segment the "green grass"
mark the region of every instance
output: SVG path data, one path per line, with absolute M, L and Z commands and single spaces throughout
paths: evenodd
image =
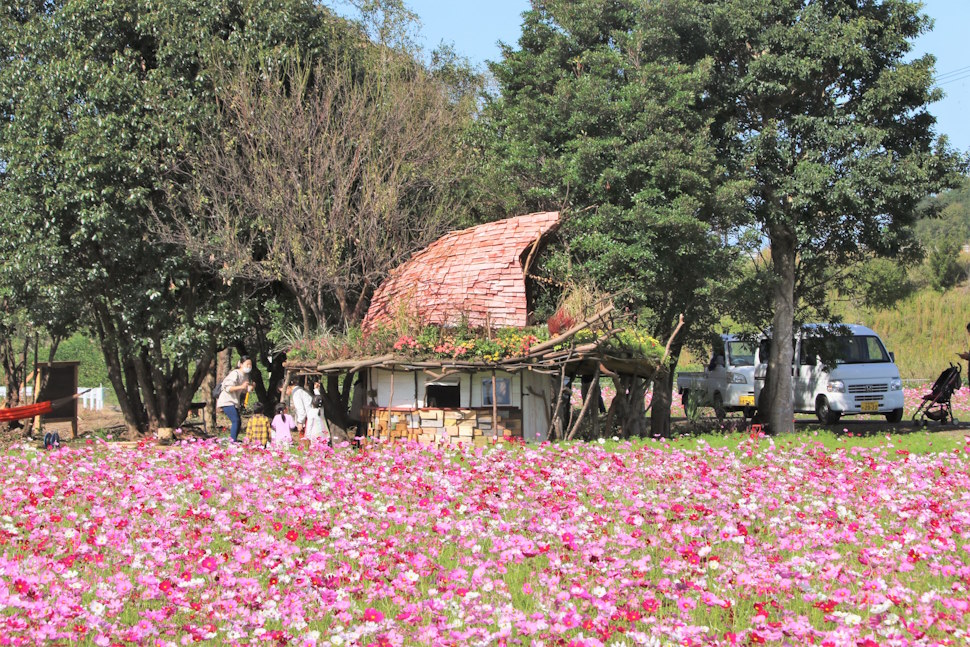
M 796 433 L 762 438 L 761 444 L 772 442 L 783 449 L 786 445 L 818 444 L 829 450 L 845 449 L 854 447 L 867 448 L 891 447 L 895 451 L 908 452 L 912 454 L 926 454 L 952 451 L 962 449 L 966 443 L 965 438 L 968 432 L 961 430 L 949 431 L 923 430 L 904 433 L 874 433 L 866 435 L 813 427 Z M 696 435 L 682 435 L 670 440 L 634 440 L 632 446 L 634 450 L 647 446 L 673 450 L 695 450 L 706 446 L 738 450 L 740 445 L 751 441 L 751 435 L 747 433 L 733 433 L 727 434 L 707 433 Z M 601 445 L 608 451 L 629 452 L 631 445 L 623 442 L 607 440 Z

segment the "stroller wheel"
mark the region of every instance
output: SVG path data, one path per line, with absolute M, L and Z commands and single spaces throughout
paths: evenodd
M 960 422 L 959 420 L 955 418 L 951 418 L 951 423 L 955 426 L 960 424 Z

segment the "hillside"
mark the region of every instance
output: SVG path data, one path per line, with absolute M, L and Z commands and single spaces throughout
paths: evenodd
M 897 303 L 894 307 L 889 309 L 873 310 L 848 306 L 840 309 L 846 322 L 863 324 L 875 330 L 883 339 L 888 349 L 895 354 L 903 379 L 935 379 L 949 363 L 959 361 L 955 353 L 967 350 L 970 342 L 966 327 L 970 319 L 970 288 L 964 285 L 947 291 L 943 294 L 927 288 L 919 291 Z

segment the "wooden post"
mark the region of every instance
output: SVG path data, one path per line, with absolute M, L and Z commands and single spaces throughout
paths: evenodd
M 577 432 L 588 409 L 592 401 L 592 397 L 594 389 L 590 388 L 587 392 L 586 398 L 579 414 L 566 439 L 567 440 L 572 440 Z M 597 364 L 593 377 L 594 384 L 599 378 L 599 367 Z
M 497 403 L 496 372 L 493 368 L 491 381 L 492 393 L 492 421 L 493 441 L 497 438 L 498 432 Z
M 392 417 L 393 403 L 395 370 L 392 366 L 391 373 L 388 407 L 388 440 L 393 439 L 392 423 L 391 425 Z
M 592 435 L 597 438 L 601 437 L 600 426 L 600 412 L 599 408 L 601 396 L 600 381 L 597 375 L 597 377 L 591 385 L 591 396 L 593 399 Z M 597 368 L 597 372 L 599 372 L 600 368 Z
M 35 359 L 34 370 L 35 374 L 33 398 L 33 403 L 36 404 L 38 400 L 41 386 L 41 372 L 35 354 Z M 34 417 L 32 423 L 33 433 L 38 434 L 42 431 L 42 417 L 38 415 Z

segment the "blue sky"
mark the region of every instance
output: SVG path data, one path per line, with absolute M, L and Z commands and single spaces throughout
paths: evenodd
M 915 42 L 915 54 L 932 53 L 937 57 L 936 68 L 941 87 L 947 95 L 944 100 L 931 106 L 931 112 L 938 118 L 937 131 L 948 136 L 952 145 L 963 151 L 970 151 L 970 32 L 970 3 L 966 0 L 924 0 L 924 11 L 935 19 L 935 29 Z M 529 0 L 491 0 L 487 2 L 444 0 L 410 0 L 406 3 L 419 15 L 422 22 L 423 46 L 432 50 L 439 42 L 453 43 L 457 51 L 478 64 L 499 58 L 498 40 L 515 45 L 519 34 L 522 14 L 530 5 Z

